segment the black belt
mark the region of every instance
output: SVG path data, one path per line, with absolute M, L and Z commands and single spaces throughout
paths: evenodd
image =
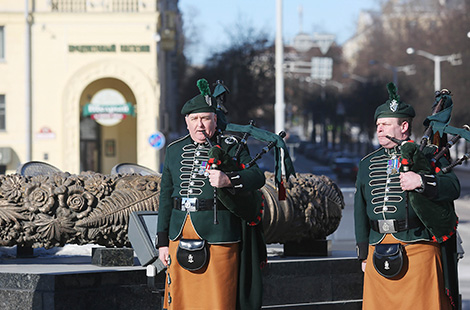
M 422 223 L 419 219 L 420 218 L 414 217 L 416 218 L 412 218 L 408 219 L 408 225 L 406 225 L 407 220 L 391 220 L 393 221 L 396 232 L 400 232 L 421 227 L 424 227 Z M 370 225 L 373 231 L 380 232 L 379 227 L 379 220 L 370 220 Z
M 193 198 L 195 201 L 195 210 L 192 211 L 202 211 L 213 210 L 214 204 L 214 200 L 212 199 L 207 199 Z M 174 198 L 173 208 L 178 210 L 185 211 L 187 211 L 186 210 L 183 205 L 183 198 Z M 217 201 L 217 209 L 220 210 L 226 210 L 226 209 L 218 199 Z

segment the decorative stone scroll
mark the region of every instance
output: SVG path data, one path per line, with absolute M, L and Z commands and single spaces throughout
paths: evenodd
M 262 188 L 265 198 L 265 208 L 263 216 L 263 222 L 265 237 L 267 243 L 282 243 L 304 239 L 322 239 L 336 231 L 340 223 L 344 206 L 344 197 L 339 187 L 329 178 L 323 175 L 319 176 L 306 173 L 297 173 L 295 177 L 291 177 L 285 184 L 286 192 L 286 200 L 279 201 L 276 187 L 274 181 L 274 174 L 270 173 L 265 173 L 267 178 L 266 185 Z
M 35 248 L 40 247 L 49 248 L 63 246 L 67 244 L 97 244 L 109 247 L 119 247 L 130 246 L 127 234 L 130 213 L 136 211 L 158 211 L 160 175 L 117 174 L 107 175 L 91 172 L 83 172 L 79 175 L 60 172 L 49 175 L 28 177 L 16 174 L 8 175 L 0 175 L 0 246 L 20 245 Z M 263 216 L 263 224 L 267 243 L 280 243 L 307 237 L 315 239 L 325 237 L 335 231 L 339 225 L 344 202 L 340 189 L 327 177 L 308 174 L 298 174 L 286 183 L 286 200 L 278 201 L 277 190 L 274 185 L 273 174 L 267 173 L 266 185 L 262 188 L 265 198 L 265 208 Z

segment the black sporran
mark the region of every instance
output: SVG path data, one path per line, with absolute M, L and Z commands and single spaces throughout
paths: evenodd
M 194 271 L 198 270 L 205 266 L 208 260 L 208 249 L 205 240 L 197 239 L 181 239 L 178 246 L 177 253 L 177 260 L 181 267 L 187 270 Z
M 398 244 L 377 244 L 374 251 L 373 256 L 373 264 L 375 268 L 379 274 L 386 278 L 391 278 L 399 274 L 402 269 L 403 265 L 404 257 L 404 248 L 402 244 L 396 243 Z

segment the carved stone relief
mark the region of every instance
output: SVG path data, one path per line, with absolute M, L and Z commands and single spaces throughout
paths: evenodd
M 160 175 L 155 175 L 119 174 L 107 175 L 91 172 L 82 172 L 79 176 L 61 172 L 50 175 L 27 177 L 16 174 L 8 175 L 0 175 L 0 246 L 11 246 L 20 244 L 25 246 L 50 248 L 72 244 L 97 244 L 109 247 L 118 247 L 131 246 L 127 236 L 129 213 L 136 211 L 158 211 Z M 298 174 L 286 183 L 286 200 L 279 201 L 272 174 L 266 173 L 266 184 L 262 189 L 265 198 L 263 218 L 263 225 L 267 243 L 281 243 L 302 238 L 321 239 L 334 232 L 339 225 L 344 202 L 340 189 L 327 177 L 308 174 Z

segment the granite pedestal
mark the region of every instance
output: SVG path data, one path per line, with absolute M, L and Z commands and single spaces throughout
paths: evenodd
M 363 275 L 359 262 L 356 257 L 345 256 L 333 251 L 330 257 L 317 257 L 311 258 L 301 257 L 273 258 L 268 261 L 268 265 L 263 271 L 264 290 L 263 299 L 263 309 L 278 308 L 286 309 L 339 310 L 360 310 L 362 306 L 362 297 Z
M 284 245 L 284 255 L 287 256 L 331 256 L 331 240 L 321 239 L 320 240 L 316 239 L 301 239 L 303 240 L 286 242 Z
M 131 248 L 92 248 L 92 264 L 99 266 L 134 266 L 134 250 Z
M 99 267 L 91 264 L 91 257 L 64 257 L 62 258 L 6 259 L 0 260 L 0 309 L 43 310 L 72 310 L 76 309 L 113 310 L 123 309 L 127 310 L 136 309 L 161 309 L 161 302 L 160 295 L 155 293 L 156 289 L 150 289 L 147 285 L 147 280 L 145 268 L 140 266 L 124 267 Z M 164 275 L 160 274 L 157 280 L 157 285 L 164 285 Z
M 145 268 L 140 266 L 102 267 L 91 264 L 91 257 L 84 256 L 80 257 L 11 259 L 0 259 L 0 309 L 45 310 L 80 310 L 85 309 L 104 310 L 161 309 L 161 290 L 165 282 L 164 272 L 157 275 L 155 288 L 148 288 Z M 362 288 L 362 274 L 358 260 L 350 255 L 342 255 L 333 251 L 331 256 L 310 258 L 304 257 L 270 257 L 267 265 L 263 271 L 264 283 L 263 309 L 290 309 L 355 310 L 361 308 Z

